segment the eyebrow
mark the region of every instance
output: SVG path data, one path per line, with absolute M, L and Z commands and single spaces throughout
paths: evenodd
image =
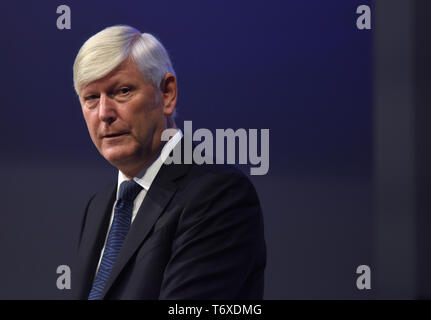
M 85 96 L 93 93 L 94 91 L 99 92 L 101 91 L 97 89 L 91 87 L 91 84 L 84 88 L 83 88 L 81 92 L 83 96 Z M 112 83 L 107 85 L 106 88 L 105 87 L 103 91 L 110 91 L 114 88 L 118 86 L 121 82 L 119 81 L 115 81 Z

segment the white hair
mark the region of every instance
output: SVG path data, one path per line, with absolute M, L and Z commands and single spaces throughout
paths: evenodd
M 102 78 L 108 74 L 130 56 L 135 61 L 142 74 L 144 79 L 151 82 L 155 87 L 160 89 L 161 82 L 167 73 L 175 74 L 171 61 L 166 50 L 160 42 L 152 35 L 148 33 L 143 33 L 132 27 L 124 25 L 116 25 L 105 29 L 94 35 L 85 42 L 79 51 L 74 63 L 73 69 L 74 89 L 79 96 L 82 87 L 91 82 Z

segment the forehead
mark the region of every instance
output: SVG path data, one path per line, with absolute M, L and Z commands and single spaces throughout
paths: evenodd
M 97 90 L 104 90 L 108 89 L 113 86 L 114 86 L 120 82 L 126 81 L 136 83 L 146 83 L 138 67 L 134 61 L 130 59 L 127 59 L 121 63 L 109 73 L 105 76 L 101 78 L 91 82 L 83 86 L 81 93 L 88 91 Z

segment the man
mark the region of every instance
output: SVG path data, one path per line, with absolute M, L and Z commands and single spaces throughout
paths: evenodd
M 91 139 L 102 156 L 119 170 L 117 181 L 92 197 L 88 203 L 83 216 L 78 245 L 78 275 L 72 278 L 76 281 L 73 289 L 79 299 L 262 299 L 266 252 L 261 211 L 258 198 L 252 185 L 244 175 L 234 168 L 219 165 L 165 164 L 166 158 L 178 148 L 183 151 L 184 139 L 175 124 L 174 115 L 178 91 L 175 73 L 166 51 L 159 41 L 149 34 L 142 34 L 134 28 L 126 26 L 113 26 L 105 29 L 87 40 L 78 53 L 74 65 L 74 84 Z M 162 134 L 167 128 L 175 131 L 168 142 L 163 141 Z

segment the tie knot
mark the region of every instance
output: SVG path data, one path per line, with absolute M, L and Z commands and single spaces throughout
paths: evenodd
M 127 180 L 123 182 L 122 182 L 120 186 L 119 194 L 118 198 L 120 201 L 120 199 L 126 202 L 133 202 L 136 197 L 138 194 L 142 189 L 142 187 L 137 183 L 133 180 Z

